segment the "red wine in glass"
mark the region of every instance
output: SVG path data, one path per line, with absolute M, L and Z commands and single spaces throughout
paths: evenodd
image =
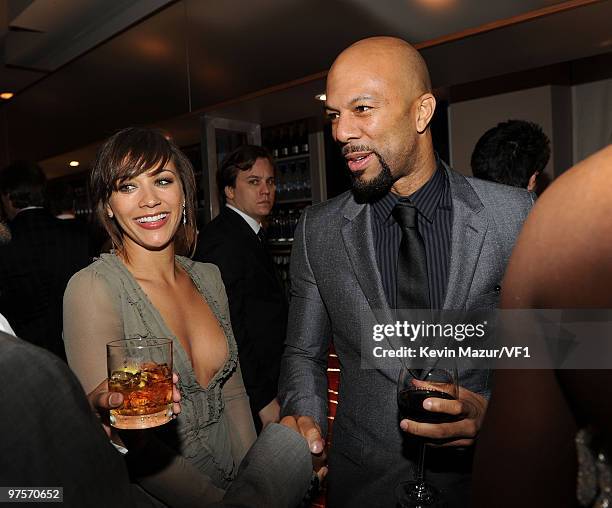
M 448 423 L 458 421 L 458 416 L 445 413 L 438 413 L 426 410 L 423 406 L 423 402 L 428 398 L 434 397 L 449 400 L 457 400 L 454 396 L 442 391 L 424 388 L 422 389 L 403 389 L 398 392 L 398 403 L 401 419 L 405 418 L 422 423 Z
M 423 407 L 423 402 L 428 398 L 436 398 L 455 401 L 458 394 L 458 373 L 455 365 L 450 369 L 411 370 L 406 368 L 401 369 L 398 381 L 397 399 L 399 412 L 402 419 L 406 418 L 419 422 L 430 424 L 441 424 L 457 421 L 462 417 L 445 413 L 429 411 Z M 440 492 L 425 480 L 425 441 L 419 438 L 418 449 L 414 480 L 401 482 L 396 488 L 396 497 L 401 508 L 430 507 L 438 506 L 444 501 Z M 411 439 L 406 434 L 405 439 Z

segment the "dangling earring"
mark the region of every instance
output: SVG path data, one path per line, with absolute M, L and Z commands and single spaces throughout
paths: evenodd
M 113 217 L 113 212 L 109 210 L 107 213 L 108 216 L 111 220 Z
M 186 225 L 187 223 L 186 210 L 185 205 L 185 201 L 183 204 L 183 225 Z

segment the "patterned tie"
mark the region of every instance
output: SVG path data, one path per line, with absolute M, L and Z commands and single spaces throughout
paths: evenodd
M 396 309 L 429 309 L 430 305 L 426 255 L 423 240 L 418 231 L 417 208 L 409 201 L 400 200 L 394 208 L 392 214 L 402 229 L 402 236 L 398 256 L 397 270 Z

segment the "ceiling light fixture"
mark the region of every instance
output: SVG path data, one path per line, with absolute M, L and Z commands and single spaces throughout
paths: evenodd
M 315 95 L 315 99 L 317 100 L 324 101 L 326 100 L 326 94 L 324 93 L 319 94 Z
M 419 3 L 423 5 L 423 6 L 432 10 L 440 10 L 451 6 L 456 3 L 455 0 L 418 0 Z
M 78 167 L 80 163 L 78 162 L 80 161 L 73 160 L 69 162 L 69 165 L 72 167 Z
M 10 92 L 4 92 L 0 93 L 0 99 L 7 100 L 11 99 L 14 95 L 14 93 Z

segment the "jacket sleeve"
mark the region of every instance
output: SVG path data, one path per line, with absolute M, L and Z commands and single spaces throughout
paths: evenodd
M 281 372 L 279 386 L 279 397 L 282 415 L 300 415 L 311 416 L 320 426 L 324 435 L 327 430 L 327 359 L 331 336 L 330 320 L 315 279 L 309 259 L 309 246 L 307 240 L 308 210 L 303 213 L 295 233 L 291 261 L 291 295 L 286 344 L 281 366 Z
M 310 482 L 312 470 L 311 456 L 305 439 L 296 432 L 282 425 L 273 423 L 266 427 L 242 462 L 236 477 L 227 491 L 222 502 L 212 505 L 216 508 L 280 508 L 298 506 L 305 494 Z

